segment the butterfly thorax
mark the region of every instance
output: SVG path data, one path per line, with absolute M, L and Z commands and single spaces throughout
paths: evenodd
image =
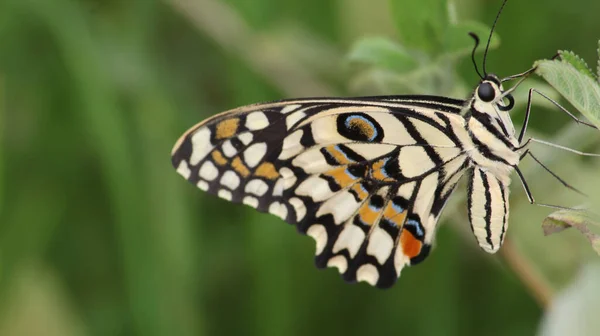
M 495 75 L 488 75 L 479 85 L 469 103 L 465 116 L 467 120 L 467 129 L 474 148 L 469 153 L 473 164 L 492 173 L 500 178 L 508 180 L 508 176 L 512 170 L 518 163 L 520 159 L 518 140 L 515 135 L 515 130 L 508 111 L 513 107 L 512 98 L 507 105 L 500 98 L 503 93 L 502 85 Z

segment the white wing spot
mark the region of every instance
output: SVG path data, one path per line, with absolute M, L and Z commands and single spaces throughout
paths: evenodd
M 288 159 L 296 155 L 301 152 L 305 148 L 300 143 L 303 134 L 303 130 L 298 130 L 284 138 L 282 147 L 282 151 L 277 159 L 284 160 Z
M 210 142 L 210 137 L 211 133 L 208 128 L 203 128 L 193 134 L 191 138 L 191 141 L 193 149 L 190 159 L 190 165 L 196 165 L 214 148 Z
M 402 184 L 398 190 L 397 195 L 401 196 L 406 199 L 410 199 L 412 196 L 414 189 L 416 185 L 416 182 L 408 182 L 410 183 L 406 183 Z
M 269 207 L 268 211 L 272 214 L 277 216 L 282 219 L 285 220 L 287 217 L 288 212 L 287 207 L 285 204 L 278 202 L 273 202 Z
M 346 258 L 342 255 L 338 255 L 328 260 L 327 266 L 330 267 L 336 267 L 340 273 L 345 273 L 347 269 L 347 262 Z
M 286 126 L 288 130 L 292 128 L 295 124 L 306 116 L 306 114 L 305 113 L 301 111 L 296 111 L 298 112 L 295 112 L 286 117 Z
M 295 175 L 292 170 L 286 167 L 282 167 L 279 171 L 280 174 L 283 181 L 283 186 L 285 190 L 289 189 L 290 188 L 296 183 L 297 179 Z
M 405 265 L 409 264 L 410 260 L 409 259 L 404 253 L 402 248 L 397 248 L 396 251 L 394 258 L 394 266 L 396 270 L 398 278 L 400 275 L 402 270 Z
M 302 168 L 307 174 L 317 174 L 333 169 L 334 167 L 328 164 L 323 155 L 320 151 L 320 147 L 313 147 L 297 155 L 292 161 L 292 165 Z
M 246 128 L 247 128 L 254 131 L 256 130 L 260 130 L 266 128 L 269 124 L 268 118 L 266 116 L 263 112 L 254 112 L 249 114 L 246 118 Z
M 367 248 L 367 254 L 374 256 L 377 260 L 380 265 L 382 265 L 386 262 L 393 250 L 394 242 L 391 236 L 384 230 L 376 227 L 371 234 Z
M 237 175 L 237 174 L 232 171 L 226 171 L 222 176 L 220 182 L 222 185 L 227 187 L 232 190 L 234 190 L 238 187 L 240 183 L 240 179 Z
M 232 197 L 232 193 L 229 191 L 224 189 L 220 189 L 222 190 L 219 190 L 218 195 L 219 197 L 228 201 L 231 201 Z
M 312 175 L 301 182 L 295 190 L 295 194 L 302 196 L 308 196 L 312 198 L 316 202 L 322 202 L 326 200 L 331 197 L 334 193 L 330 188 L 329 183 L 325 180 L 321 178 L 317 175 Z
M 303 201 L 298 198 L 295 197 L 288 200 L 289 203 L 293 206 L 296 213 L 296 220 L 299 222 L 305 217 L 306 213 L 306 207 Z
M 238 136 L 239 139 L 244 145 L 248 145 L 253 139 L 253 134 L 249 132 L 245 132 L 239 135 Z
M 182 160 L 179 165 L 176 171 L 186 179 L 189 179 L 191 172 L 187 164 L 187 162 Z
M 244 159 L 246 164 L 251 168 L 255 167 L 262 159 L 266 153 L 267 149 L 266 143 L 256 143 L 247 148 L 244 152 Z
M 343 250 L 343 249 L 347 249 L 349 253 L 351 258 L 355 257 L 357 253 L 365 238 L 365 234 L 363 230 L 357 226 L 352 224 L 350 224 L 345 226 L 343 230 L 339 235 L 334 245 L 333 249 L 333 253 L 337 253 Z
M 257 179 L 255 179 L 248 182 L 245 187 L 245 192 L 259 196 L 263 196 L 268 190 L 268 186 L 264 181 Z
M 283 195 L 284 187 L 284 182 L 282 178 L 279 178 L 276 182 L 273 188 L 273 196 L 281 196 Z
M 205 181 L 200 180 L 197 184 L 197 187 L 202 190 L 204 191 L 208 191 L 209 189 L 209 184 Z
M 351 193 L 347 191 L 343 191 L 326 200 L 320 207 L 316 215 L 318 217 L 325 214 L 329 213 L 333 215 L 335 223 L 339 224 L 343 222 L 347 219 L 358 209 L 359 203 L 357 203 L 355 197 Z
M 209 181 L 213 181 L 218 175 L 218 170 L 214 164 L 210 161 L 206 161 L 201 167 L 199 172 L 199 176 Z
M 301 105 L 299 104 L 293 104 L 295 105 L 291 105 L 285 106 L 285 107 L 281 109 L 281 113 L 284 114 L 286 114 L 292 112 L 297 109 L 301 107 Z
M 250 196 L 245 196 L 243 200 L 243 204 L 249 205 L 250 206 L 254 208 L 257 208 L 259 204 L 259 202 L 257 198 Z
M 222 147 L 224 155 L 231 158 L 237 154 L 237 150 L 233 146 L 230 140 L 226 140 L 223 144 Z
M 325 247 L 327 242 L 327 232 L 324 226 L 319 224 L 315 224 L 311 226 L 310 226 L 306 233 L 315 240 L 316 244 L 316 253 L 314 254 L 318 255 L 321 254 Z
M 377 282 L 379 278 L 379 274 L 376 267 L 374 265 L 370 264 L 364 264 L 358 268 L 356 275 L 357 280 L 360 281 L 364 281 L 368 283 L 373 286 L 376 286 Z

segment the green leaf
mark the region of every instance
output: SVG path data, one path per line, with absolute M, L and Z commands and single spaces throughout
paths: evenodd
M 449 24 L 448 5 L 446 0 L 423 0 L 419 1 L 409 0 L 390 0 L 390 4 L 394 20 L 402 42 L 407 47 L 426 51 L 426 52 L 431 55 L 441 52 L 445 32 Z
M 491 29 L 482 23 L 471 21 L 464 21 L 451 26 L 445 31 L 444 40 L 444 52 L 450 54 L 455 57 L 462 57 L 470 54 L 474 46 L 474 40 L 467 33 L 472 32 L 479 36 L 482 44 L 479 48 L 477 52 L 483 52 Z M 490 50 L 497 48 L 500 44 L 500 39 L 497 34 L 494 33 L 490 42 Z
M 597 127 L 600 128 L 600 86 L 597 81 L 583 74 L 570 64 L 559 60 L 542 60 L 535 63 L 536 68 L 536 74 L 542 77 Z
M 350 62 L 366 64 L 400 73 L 404 73 L 418 68 L 418 63 L 402 46 L 384 38 L 374 37 L 376 38 L 365 38 L 360 40 L 355 43 L 347 57 Z
M 571 65 L 578 71 L 582 74 L 588 76 L 593 79 L 597 79 L 596 76 L 589 67 L 586 62 L 572 51 L 559 51 L 558 53 L 563 61 Z
M 593 249 L 600 255 L 600 235 L 593 232 L 589 227 L 593 225 L 600 225 L 597 218 L 595 218 L 591 213 L 584 211 L 564 210 L 560 210 L 551 214 L 543 221 L 542 226 L 545 235 L 549 235 L 563 231 L 569 228 L 575 228 L 585 236 L 590 242 Z

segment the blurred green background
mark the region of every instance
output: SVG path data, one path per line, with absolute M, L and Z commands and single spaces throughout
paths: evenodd
M 425 263 L 405 271 L 391 290 L 377 290 L 365 284 L 346 285 L 334 270 L 318 271 L 313 264 L 314 242 L 277 218 L 206 195 L 183 180 L 171 166 L 169 152 L 180 134 L 205 117 L 237 106 L 267 100 L 307 96 L 373 94 L 345 57 L 357 38 L 380 35 L 394 41 L 408 33 L 398 31 L 391 7 L 416 6 L 414 1 L 360 0 L 0 0 L 0 335 L 529 335 L 536 334 L 546 306 L 589 259 L 591 250 L 583 237 L 572 232 L 544 238 L 539 225 L 549 210 L 529 205 L 515 180 L 508 243 L 500 255 L 489 256 L 476 247 L 465 217 L 464 191 L 459 191 L 443 215 L 436 247 Z M 489 54 L 488 69 L 504 77 L 526 70 L 538 59 L 552 57 L 558 49 L 571 49 L 595 65 L 599 27 L 600 2 L 583 0 L 510 0 L 496 30 L 503 43 Z M 532 134 L 583 150 L 597 151 L 598 140 L 556 110 L 540 108 L 532 116 Z M 591 190 L 599 189 L 598 162 L 541 148 L 537 151 L 547 164 L 576 186 Z M 572 194 L 529 162 L 522 163 L 539 201 L 575 206 Z M 453 16 L 491 25 L 501 2 L 496 0 L 456 0 Z M 475 85 L 477 77 L 468 58 L 460 58 L 456 81 Z M 513 117 L 518 128 L 523 116 L 523 100 Z

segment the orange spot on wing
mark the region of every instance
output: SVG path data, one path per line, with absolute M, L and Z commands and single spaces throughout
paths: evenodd
M 363 188 L 361 183 L 356 183 L 350 188 L 355 191 L 359 198 L 359 199 L 364 200 L 369 195 L 367 191 Z
M 383 217 L 388 220 L 394 223 L 399 228 L 403 226 L 405 220 L 407 215 L 407 211 L 400 212 L 400 213 L 396 211 L 393 206 L 391 201 L 389 201 L 386 206 L 384 212 Z
M 374 211 L 369 205 L 366 201 L 361 207 L 359 210 L 359 214 L 362 221 L 366 224 L 371 226 L 374 225 L 378 218 L 379 212 Z
M 239 157 L 235 157 L 231 165 L 235 171 L 239 173 L 242 177 L 246 177 L 249 176 L 250 172 L 248 168 L 247 168 Z
M 215 163 L 219 165 L 223 165 L 227 164 L 228 161 L 227 160 L 219 150 L 214 150 L 212 153 L 212 158 Z
M 336 183 L 342 188 L 344 188 L 355 182 L 357 180 L 352 176 L 346 172 L 346 167 L 340 167 L 331 170 L 324 173 L 322 174 L 325 175 L 330 176 L 334 178 Z
M 224 139 L 229 138 L 236 134 L 237 130 L 239 126 L 239 118 L 229 118 L 231 119 L 227 119 L 220 122 L 216 125 L 216 133 L 215 138 L 218 139 Z
M 341 165 L 345 165 L 353 162 L 346 157 L 346 155 L 337 148 L 336 149 L 336 145 L 331 145 L 326 147 L 326 151 Z
M 419 255 L 422 245 L 421 241 L 415 238 L 411 232 L 407 230 L 402 230 L 400 241 L 404 254 L 409 258 L 413 258 Z
M 254 174 L 257 176 L 266 178 L 270 180 L 274 180 L 278 178 L 280 176 L 275 167 L 272 163 L 268 162 L 264 162 L 257 168 Z
M 378 180 L 386 182 L 390 182 L 394 181 L 394 179 L 387 176 L 383 171 L 383 167 L 387 160 L 386 159 L 382 159 L 377 161 L 372 165 L 372 171 L 371 173 L 372 177 Z

